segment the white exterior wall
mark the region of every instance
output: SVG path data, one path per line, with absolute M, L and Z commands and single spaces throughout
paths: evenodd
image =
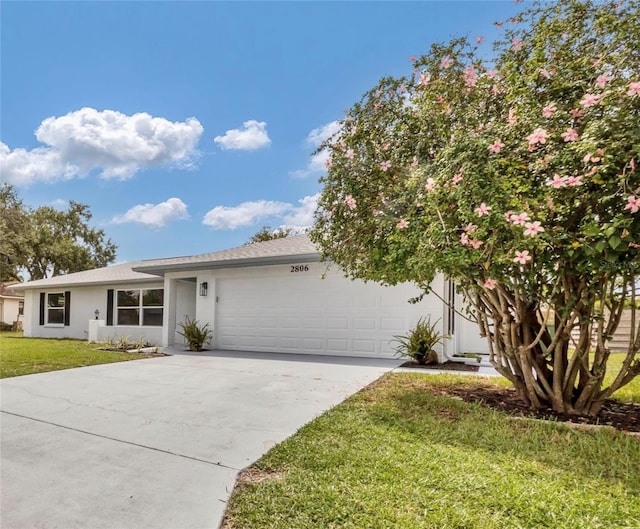
M 24 300 L 17 298 L 0 298 L 0 321 L 8 324 L 12 324 L 16 321 L 22 320 L 22 316 L 18 316 L 19 307 L 19 303 Z
M 25 295 L 24 336 L 28 337 L 88 339 L 89 320 L 95 319 L 95 309 L 100 311 L 100 320 L 106 319 L 107 309 L 107 290 L 113 289 L 115 298 L 115 291 L 125 289 L 138 289 L 163 288 L 162 282 L 142 284 L 91 286 L 61 287 L 38 290 L 26 290 Z M 70 326 L 56 325 L 39 325 L 40 293 L 63 293 L 69 290 L 71 308 L 69 322 Z M 127 336 L 133 340 L 144 339 L 154 344 L 160 344 L 162 340 L 162 327 L 122 326 L 113 325 L 100 328 L 98 332 L 98 339 L 102 340 L 111 337 Z M 116 320 L 116 309 L 114 300 L 114 324 Z
M 316 350 L 322 354 L 345 354 L 351 356 L 393 356 L 395 344 L 391 343 L 394 335 L 405 334 L 414 326 L 420 317 L 431 316 L 431 321 L 441 320 L 439 325 L 442 333 L 443 305 L 435 295 L 426 296 L 419 304 L 410 304 L 408 300 L 419 295 L 421 291 L 412 284 L 384 287 L 376 283 L 352 282 L 335 266 L 328 270 L 326 263 L 304 263 L 308 270 L 293 273 L 294 257 L 291 264 L 208 270 L 186 273 L 167 273 L 164 285 L 170 284 L 180 277 L 196 277 L 195 316 L 200 324 L 208 323 L 215 334 L 210 348 L 254 351 L 269 350 L 299 352 Z M 226 332 L 236 323 L 244 326 L 235 342 Z M 169 330 L 166 345 L 182 345 L 182 337 L 176 339 Z M 200 296 L 200 286 L 203 281 L 208 283 L 208 296 Z M 439 277 L 433 286 L 442 296 L 443 280 Z M 177 321 L 183 320 L 180 311 L 176 310 Z
M 460 294 L 456 294 L 456 307 L 465 314 L 466 318 L 459 314 L 456 316 L 455 348 L 455 352 L 460 353 L 474 353 L 489 354 L 489 345 L 486 338 L 480 336 L 480 330 L 478 326 L 475 322 L 469 320 L 470 315 L 462 310 L 465 305 L 463 296 Z

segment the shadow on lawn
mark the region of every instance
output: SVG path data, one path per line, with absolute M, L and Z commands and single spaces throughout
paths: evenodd
M 455 447 L 466 447 L 477 453 L 479 460 L 499 460 L 501 456 L 515 456 L 553 467 L 581 479 L 607 479 L 619 481 L 629 490 L 640 490 L 640 437 L 611 429 L 513 416 L 500 410 L 492 409 L 480 403 L 465 402 L 460 395 L 460 387 L 453 385 L 432 384 L 428 381 L 400 375 L 386 375 L 353 398 L 371 400 L 374 391 L 383 391 L 384 397 L 375 401 L 367 412 L 377 422 L 382 422 L 389 428 L 398 429 L 422 442 L 443 444 Z M 465 387 L 474 387 L 467 383 Z

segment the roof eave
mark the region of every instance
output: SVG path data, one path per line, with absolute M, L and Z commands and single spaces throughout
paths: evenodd
M 167 272 L 188 271 L 217 269 L 228 268 L 238 268 L 293 263 L 304 263 L 317 262 L 321 261 L 321 254 L 317 252 L 311 253 L 263 257 L 205 261 L 172 264 L 164 265 L 142 266 L 132 268 L 132 270 L 137 272 L 157 275 L 163 277 Z
M 75 282 L 57 283 L 50 285 L 45 284 L 31 285 L 27 282 L 19 288 L 14 289 L 19 291 L 43 289 L 48 290 L 59 288 L 77 287 L 81 286 L 84 287 L 118 285 L 124 285 L 146 283 L 153 283 L 159 281 L 157 277 L 150 277 L 148 278 L 144 278 L 113 280 L 101 280 L 95 281 Z

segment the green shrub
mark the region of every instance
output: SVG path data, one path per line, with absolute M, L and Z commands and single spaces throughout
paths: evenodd
M 209 324 L 207 323 L 201 326 L 197 320 L 193 320 L 186 316 L 185 322 L 177 324 L 182 328 L 182 332 L 178 331 L 178 334 L 184 337 L 190 350 L 193 351 L 202 351 L 205 344 L 210 343 L 214 333 L 209 328 Z
M 0 322 L 0 332 L 5 332 L 12 331 L 13 329 L 12 325 L 4 322 Z
M 396 350 L 396 356 L 407 357 L 420 364 L 429 364 L 438 362 L 438 356 L 434 349 L 435 345 L 442 344 L 443 337 L 437 329 L 438 320 L 432 324 L 429 317 L 425 319 L 421 318 L 407 336 L 394 336 L 394 341 L 398 343 Z

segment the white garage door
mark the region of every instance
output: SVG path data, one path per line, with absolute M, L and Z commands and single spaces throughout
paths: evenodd
M 409 299 L 417 295 L 417 291 L 411 284 L 391 288 L 369 283 L 348 280 L 338 273 L 329 273 L 324 280 L 321 276 L 325 269 L 321 263 L 310 263 L 307 270 L 293 272 L 290 265 L 264 271 L 263 276 L 217 279 L 216 294 L 218 298 L 216 324 L 216 345 L 218 349 L 359 356 L 393 357 L 394 344 L 390 342 L 395 334 L 403 334 L 414 325 L 419 318 L 438 308 L 431 296 L 417 305 L 408 303 Z M 440 318 L 441 314 L 435 313 L 432 319 Z

